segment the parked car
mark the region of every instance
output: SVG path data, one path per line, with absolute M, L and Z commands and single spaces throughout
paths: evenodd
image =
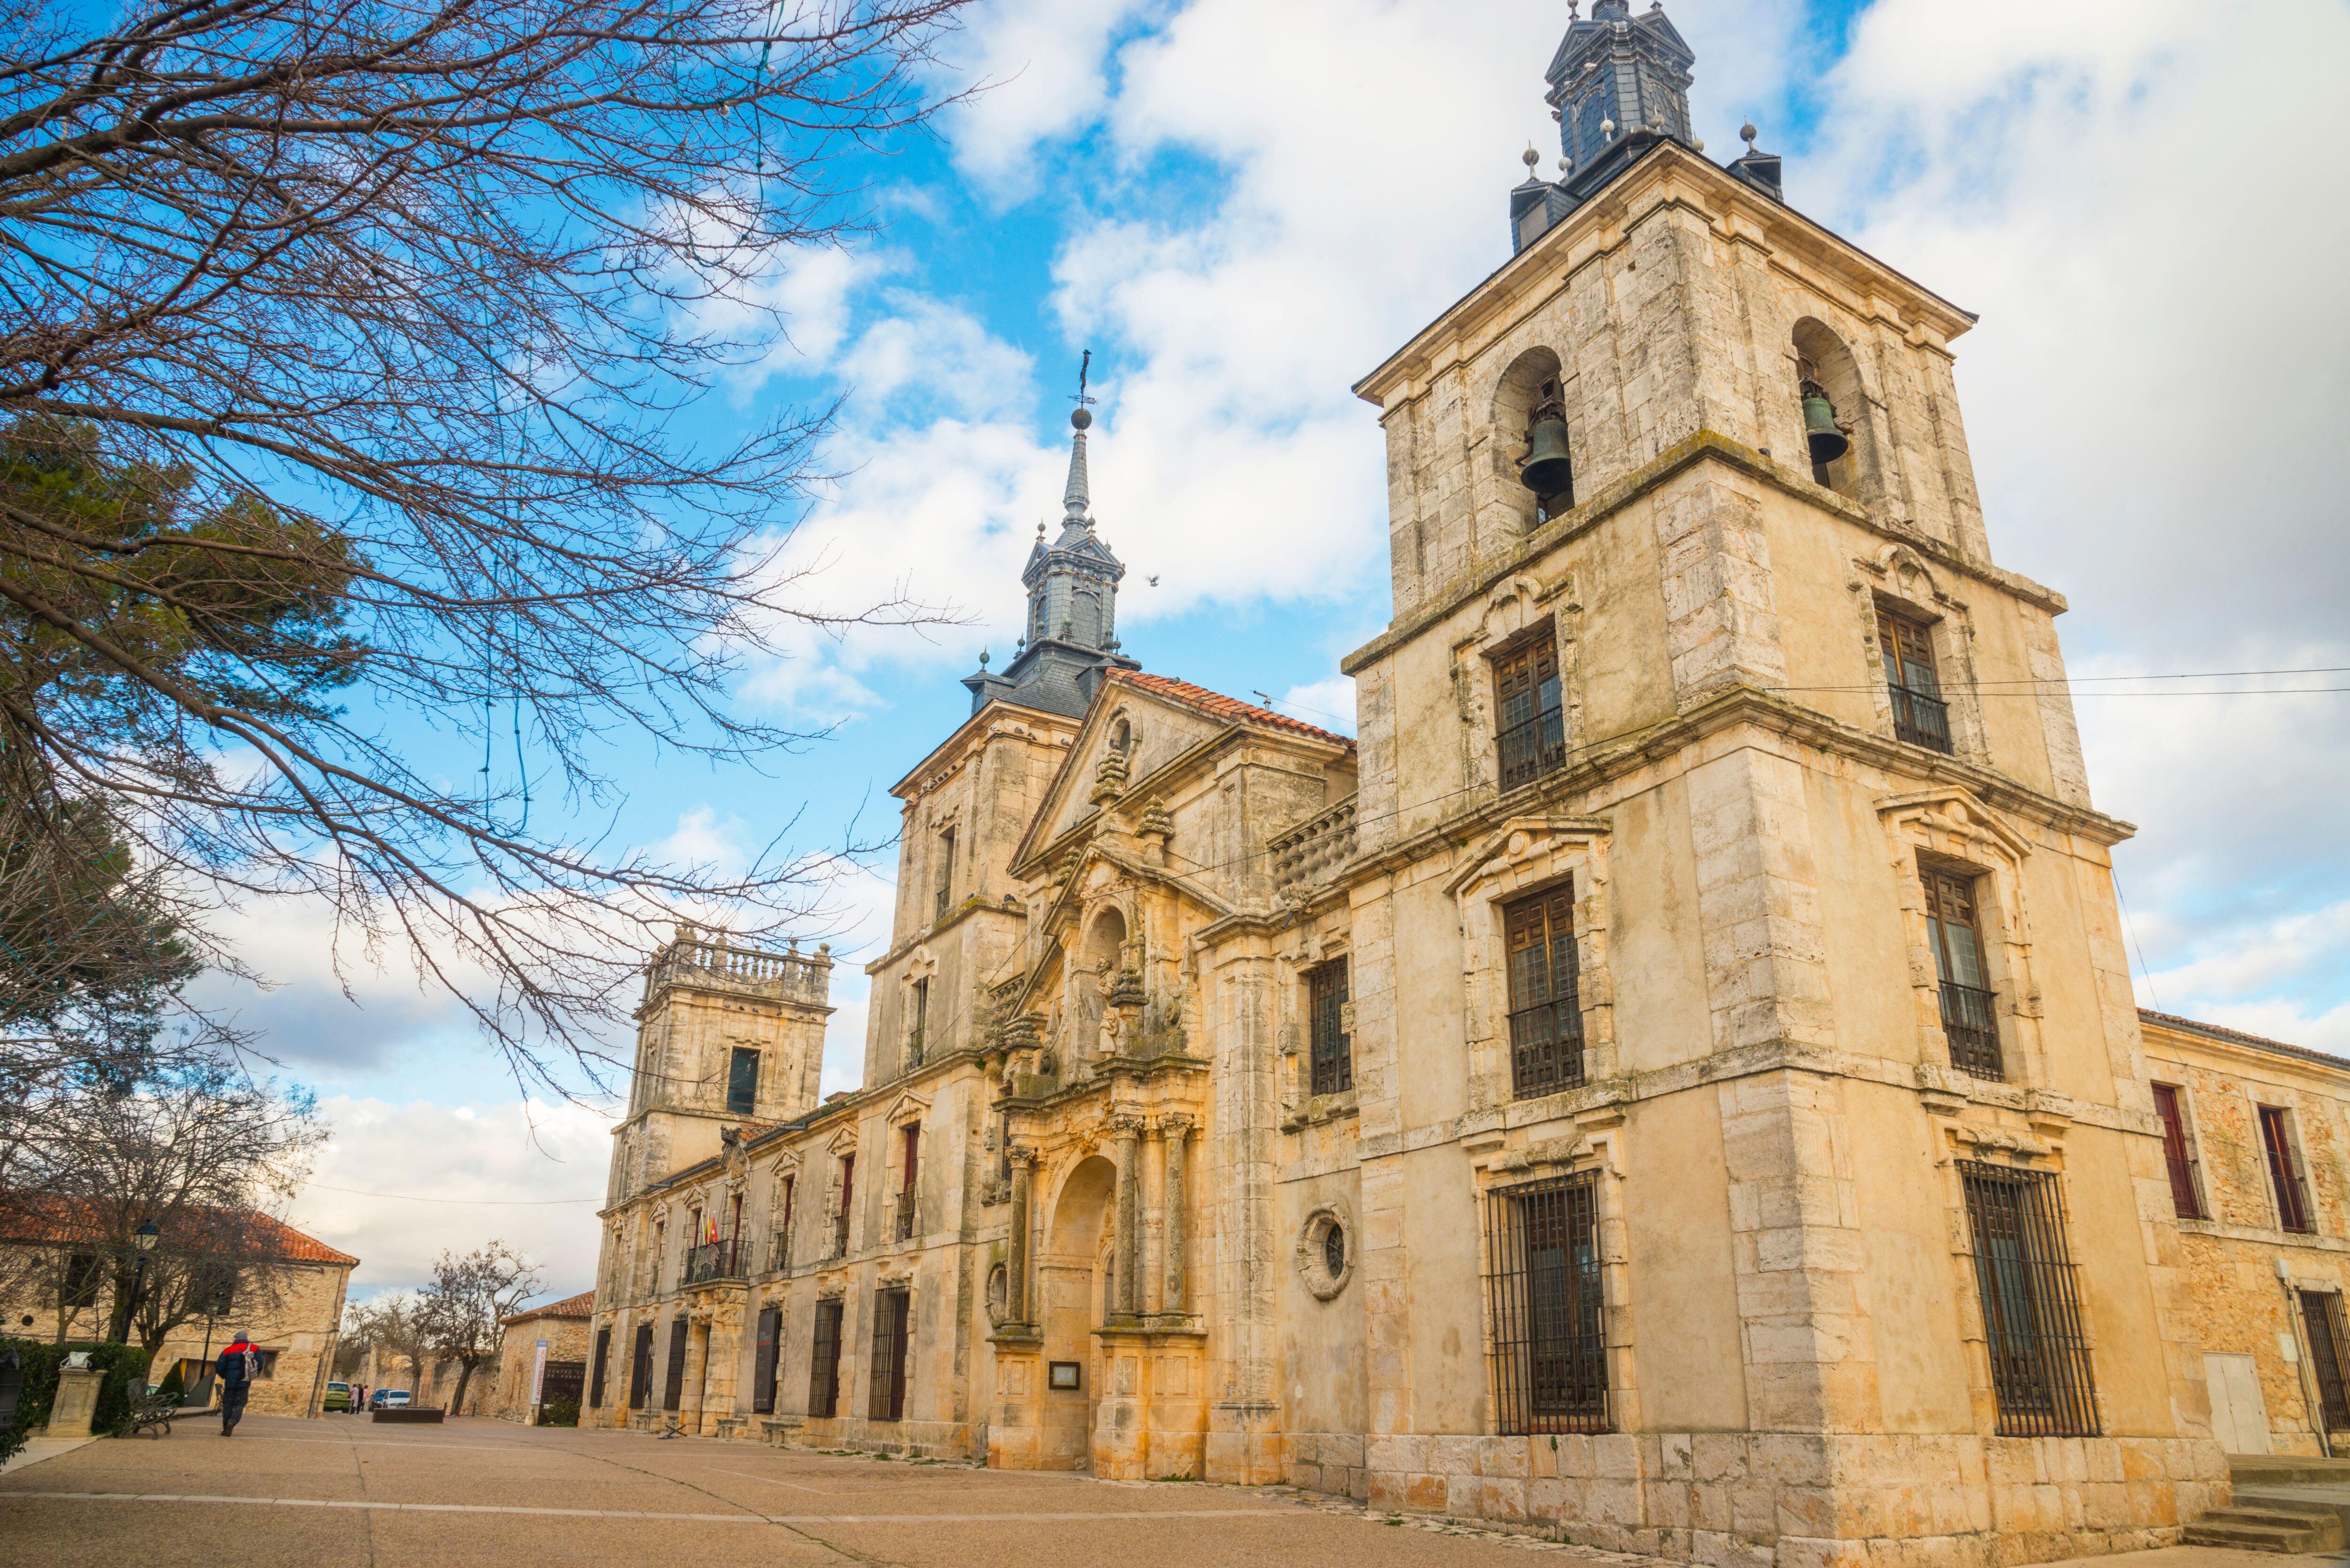
M 373 1410 L 405 1407 L 411 1404 L 411 1395 L 409 1391 L 393 1389 L 378 1389 L 369 1397 L 369 1408 Z
M 348 1412 L 352 1407 L 353 1397 L 351 1386 L 348 1383 L 330 1381 L 327 1386 L 321 1407 L 324 1412 Z

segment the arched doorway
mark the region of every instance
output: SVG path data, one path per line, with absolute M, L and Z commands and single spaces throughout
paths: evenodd
M 1100 1372 L 1094 1340 L 1107 1283 L 1103 1274 L 1113 1222 L 1116 1174 L 1110 1160 L 1096 1155 L 1082 1161 L 1063 1183 L 1037 1264 L 1037 1299 L 1046 1376 L 1040 1401 L 1040 1469 L 1089 1469 Z M 1077 1388 L 1055 1387 L 1052 1369 L 1055 1363 L 1077 1366 Z

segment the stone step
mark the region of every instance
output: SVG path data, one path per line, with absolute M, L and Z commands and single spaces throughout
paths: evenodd
M 2303 1554 L 2340 1551 L 2344 1543 L 2342 1521 L 2331 1509 L 2276 1503 L 2214 1509 L 2188 1528 L 2184 1535 L 2187 1544 Z
M 2294 1456 L 2261 1456 L 2230 1455 L 2228 1460 L 2231 1478 L 2236 1484 L 2322 1484 L 2350 1485 L 2350 1459 Z

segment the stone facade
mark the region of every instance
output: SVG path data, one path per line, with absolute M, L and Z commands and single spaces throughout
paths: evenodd
M 151 1362 L 150 1377 L 159 1386 L 175 1364 L 192 1392 L 213 1357 L 241 1330 L 264 1352 L 263 1370 L 247 1400 L 250 1414 L 306 1417 L 318 1415 L 331 1373 L 350 1272 L 359 1261 L 265 1215 L 254 1213 L 241 1216 L 248 1252 L 227 1311 L 216 1318 L 193 1317 L 171 1329 Z M 37 1333 L 65 1343 L 91 1343 L 105 1334 L 113 1311 L 110 1296 L 100 1288 L 87 1305 L 60 1314 L 55 1299 L 9 1302 L 3 1319 L 16 1332 Z M 47 1225 L 53 1235 L 26 1234 L 27 1226 L 15 1224 L 16 1234 L 0 1242 L 0 1279 L 22 1283 L 53 1272 L 48 1269 L 21 1266 L 33 1250 L 63 1255 L 79 1251 L 69 1233 Z
M 1139 1477 L 1281 1482 L 1703 1563 L 2003 1564 L 2160 1544 L 2227 1492 L 2206 1351 L 2263 1321 L 2241 1296 L 2248 1245 L 2289 1251 L 2296 1279 L 2331 1278 L 2342 1173 L 2313 1177 L 2319 1239 L 2241 1236 L 2175 1213 L 2158 1070 L 2131 991 L 2107 856 L 2131 829 L 2092 807 L 2054 625 L 2064 599 L 1992 562 L 1950 368 L 1969 316 L 1781 204 L 1774 182 L 1713 163 L 1661 124 L 1463 300 L 1358 386 L 1388 431 L 1393 623 L 1343 664 L 1357 688 L 1360 743 L 1094 654 L 1071 704 L 974 677 L 975 713 L 905 778 L 896 926 L 874 975 L 863 1088 L 654 1153 L 622 1136 L 598 1275 L 588 1419 Z M 641 1016 L 648 1054 L 734 982 L 675 985 L 676 950 L 655 961 Z M 1114 566 L 1087 508 L 1082 420 L 1060 552 Z M 2313 1171 L 2350 1130 L 2296 1111 Z M 2266 1090 L 2318 1096 L 2322 1065 L 2296 1054 Z M 1565 449 L 1572 470 L 1529 489 L 1521 462 Z M 2282 1447 L 2298 1409 L 2275 1387 L 2264 1422 Z
M 500 1349 L 487 1401 L 475 1401 L 477 1413 L 527 1425 L 537 1417 L 538 1404 L 553 1403 L 577 1383 L 581 1387 L 567 1396 L 584 1402 L 584 1383 L 590 1342 L 593 1294 L 590 1291 L 503 1319 Z M 540 1390 L 544 1397 L 535 1404 L 532 1396 L 541 1341 L 545 1341 L 546 1374 Z

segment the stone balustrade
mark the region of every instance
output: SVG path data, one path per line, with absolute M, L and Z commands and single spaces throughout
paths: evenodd
M 1268 845 L 1275 889 L 1284 893 L 1321 882 L 1353 857 L 1357 845 L 1356 820 L 1357 796 L 1350 794 L 1314 816 L 1272 838 Z

